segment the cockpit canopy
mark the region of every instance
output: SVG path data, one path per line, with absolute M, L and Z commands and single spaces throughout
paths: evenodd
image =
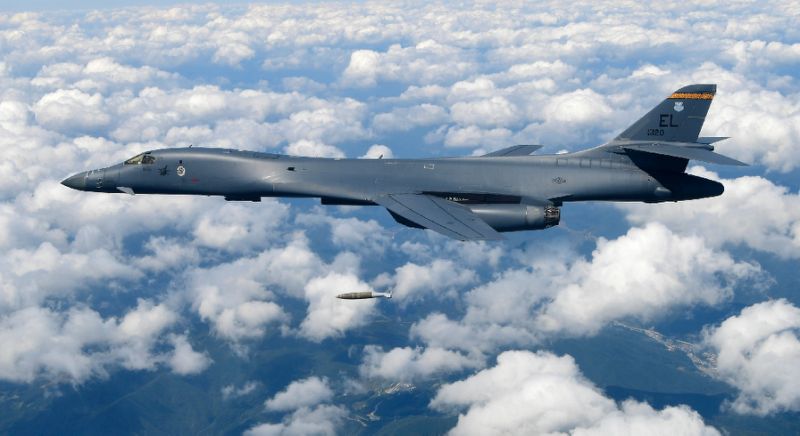
M 155 163 L 156 158 L 148 152 L 137 155 L 129 159 L 124 162 L 124 165 L 134 165 L 151 164 Z

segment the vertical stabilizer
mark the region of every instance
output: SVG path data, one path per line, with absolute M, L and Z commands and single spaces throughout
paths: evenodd
M 708 111 L 716 91 L 716 84 L 696 84 L 684 87 L 674 92 L 653 109 L 619 135 L 616 140 L 674 142 L 696 142 Z

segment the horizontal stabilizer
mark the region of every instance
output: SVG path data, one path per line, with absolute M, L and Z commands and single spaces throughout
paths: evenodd
M 438 197 L 422 194 L 385 194 L 372 199 L 376 203 L 385 207 L 391 212 L 422 227 L 430 229 L 449 237 L 460 240 L 501 240 L 505 238 L 468 208 L 457 203 Z
M 510 147 L 504 148 L 484 155 L 481 157 L 499 157 L 522 156 L 526 156 L 531 154 L 537 150 L 543 147 L 542 145 L 516 145 Z
M 657 144 L 628 145 L 622 147 L 626 150 L 655 154 L 693 160 L 697 160 L 716 164 L 746 166 L 747 164 L 731 158 L 703 148 L 680 146 L 668 144 Z
M 710 144 L 728 139 L 731 137 L 699 137 L 696 142 L 698 143 L 705 144 Z

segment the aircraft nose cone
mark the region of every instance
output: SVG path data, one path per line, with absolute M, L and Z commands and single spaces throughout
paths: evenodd
M 85 183 L 86 179 L 85 174 L 87 173 L 78 173 L 62 181 L 61 184 L 67 187 L 77 190 L 85 190 Z

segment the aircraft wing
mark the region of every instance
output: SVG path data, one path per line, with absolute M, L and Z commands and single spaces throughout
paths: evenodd
M 385 194 L 372 199 L 376 203 L 385 207 L 391 212 L 422 227 L 430 229 L 449 237 L 460 240 L 501 240 L 505 238 L 466 207 L 454 202 L 438 197 L 422 194 Z
M 522 156 L 526 156 L 531 154 L 537 150 L 543 147 L 542 145 L 517 145 L 505 148 L 488 153 L 481 157 L 499 157 Z

